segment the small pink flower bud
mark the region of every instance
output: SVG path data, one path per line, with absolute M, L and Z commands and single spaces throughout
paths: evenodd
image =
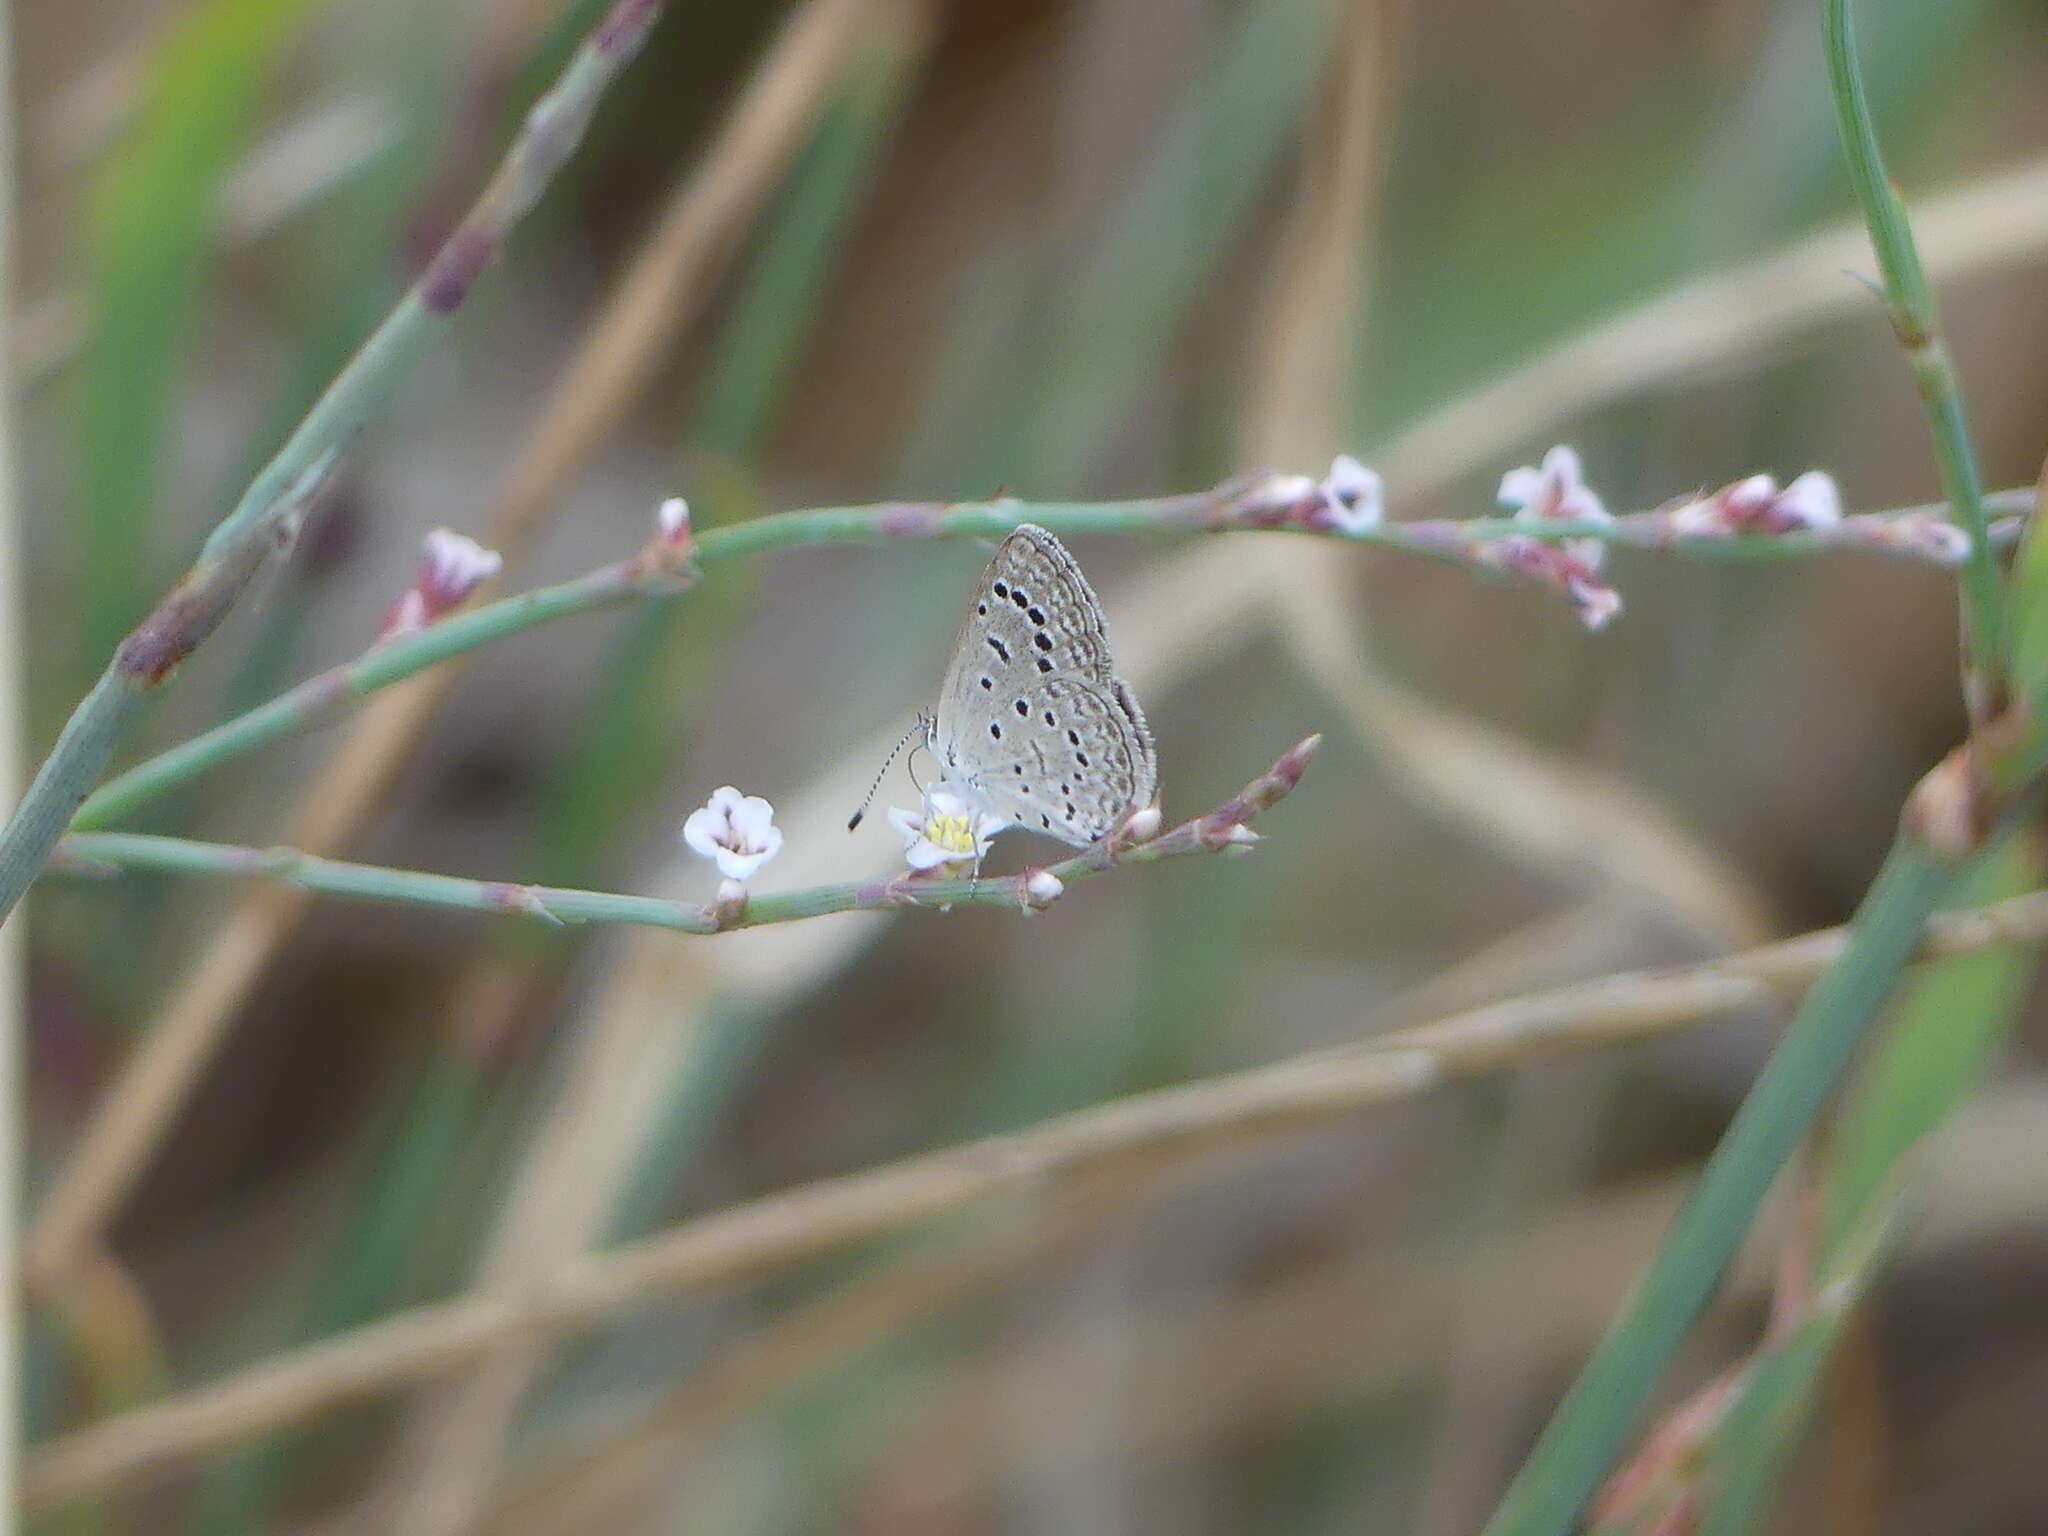
M 1600 497 L 1584 483 L 1580 456 L 1569 445 L 1557 445 L 1546 452 L 1540 468 L 1522 467 L 1507 472 L 1501 480 L 1497 496 L 1500 506 L 1513 508 L 1516 521 L 1609 524 L 1613 521 Z M 1576 564 L 1596 573 L 1605 559 L 1605 543 L 1596 539 L 1568 540 L 1561 547 Z
M 1242 823 L 1234 823 L 1228 828 L 1223 840 L 1227 844 L 1249 847 L 1261 841 L 1261 835 Z
M 1772 535 L 1819 531 L 1840 524 L 1842 513 L 1839 490 L 1831 476 L 1819 471 L 1806 472 L 1780 491 L 1773 476 L 1758 473 L 1673 510 L 1668 516 L 1671 531 L 1683 538 L 1719 538 L 1741 534 Z
M 1945 566 L 1959 566 L 1968 559 L 1971 548 L 1969 533 L 1937 513 L 1926 513 L 1883 520 L 1881 543 L 1885 546 L 1913 554 Z
M 1561 546 L 1546 544 L 1533 539 L 1516 537 L 1483 543 L 1474 548 L 1472 556 L 1480 562 L 1548 584 L 1563 593 L 1586 628 L 1596 631 L 1605 627 L 1622 609 L 1622 600 L 1617 592 L 1600 580 L 1597 564 L 1589 565 L 1578 558 L 1576 547 L 1589 541 L 1568 540 Z
M 662 540 L 671 546 L 684 547 L 689 544 L 692 532 L 690 510 L 687 500 L 681 497 L 669 497 L 661 503 L 657 512 L 657 526 Z
M 1148 842 L 1159 834 L 1164 820 L 1158 806 L 1146 806 L 1135 812 L 1125 824 L 1121 834 L 1122 840 L 1134 843 Z
M 386 639 L 423 630 L 466 601 L 477 588 L 501 571 L 502 557 L 466 536 L 436 528 L 424 538 L 425 559 L 413 584 L 388 610 L 380 638 Z
M 1318 483 L 1309 476 L 1294 474 L 1277 474 L 1268 478 L 1258 489 L 1255 499 L 1270 508 L 1283 511 L 1317 500 L 1320 494 Z

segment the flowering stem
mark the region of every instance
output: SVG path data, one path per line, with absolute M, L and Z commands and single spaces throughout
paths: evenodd
M 567 582 L 502 600 L 391 640 L 117 776 L 88 798 L 70 825 L 79 832 L 109 827 L 195 776 L 267 743 L 336 718 L 367 696 L 432 666 L 539 625 L 639 599 L 672 596 L 688 584 L 642 556 Z M 789 511 L 702 534 L 691 555 L 699 568 L 792 547 L 946 537 L 1000 537 L 1026 519 L 1063 534 L 1164 534 L 1261 526 L 1251 512 L 1258 504 L 1239 482 L 1196 494 L 1134 501 L 1091 503 L 896 503 Z M 1938 504 L 1849 517 L 1833 528 L 1785 535 L 1686 536 L 1664 510 L 1628 514 L 1610 524 L 1520 523 L 1502 518 L 1405 522 L 1332 538 L 1446 560 L 1477 543 L 1511 537 L 1545 542 L 1585 538 L 1632 547 L 1727 559 L 1789 558 L 1851 548 L 1906 558 L 1927 558 L 1919 545 L 1899 533 L 1941 516 Z M 2000 541 L 2016 537 L 2019 517 L 2033 509 L 2035 492 L 2024 488 L 1997 493 L 1991 500 L 2007 516 L 1993 530 Z
M 1979 721 L 2002 710 L 2006 698 L 2009 638 L 2003 614 L 2003 592 L 1983 501 L 1982 482 L 1963 407 L 1957 375 L 1938 333 L 1936 310 L 1901 198 L 1885 171 L 1857 59 L 1850 0 L 1822 0 L 1827 61 L 1848 173 L 1884 279 L 1886 307 L 1893 329 L 1908 358 L 1929 419 L 1940 475 L 1957 524 L 1969 536 L 1970 552 L 1961 577 L 1968 667 L 1967 690 L 1973 718 Z
M 633 895 L 479 880 L 326 859 L 287 848 L 262 849 L 140 834 L 88 833 L 69 835 L 58 845 L 56 864 L 69 870 L 130 869 L 222 876 L 262 876 L 318 893 L 378 902 L 519 915 L 554 925 L 611 924 L 664 928 L 696 935 L 770 925 L 848 911 L 993 906 L 1035 911 L 1052 903 L 1066 884 L 1127 865 L 1251 846 L 1250 822 L 1293 790 L 1321 742 L 1311 735 L 1281 756 L 1270 769 L 1223 806 L 1140 843 L 1108 839 L 1052 866 L 1011 876 L 948 880 L 905 874 L 887 880 L 843 883 L 748 898 L 743 905 L 682 902 Z
M 538 101 L 488 186 L 409 292 L 375 329 L 208 538 L 193 566 L 117 649 L 104 674 L 77 707 L 0 837 L 0 919 L 11 911 L 105 767 L 117 741 L 153 692 L 166 684 L 183 660 L 209 637 L 273 553 L 289 544 L 309 499 L 397 382 L 444 336 L 471 286 L 573 151 L 605 88 L 638 50 L 660 9 L 656 0 L 616 0 L 547 94 Z

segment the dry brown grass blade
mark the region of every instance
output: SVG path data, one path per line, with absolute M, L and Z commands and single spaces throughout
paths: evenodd
M 856 38 L 867 0 L 810 0 L 784 26 L 703 161 L 680 182 L 653 234 L 596 319 L 502 486 L 488 521 L 484 540 L 512 559 L 528 546 L 567 481 L 592 453 L 715 281 L 724 259 L 782 177 Z M 310 905 L 300 893 L 252 892 L 240 899 L 223 928 L 178 980 L 167 1003 L 94 1113 L 29 1231 L 29 1268 L 39 1283 L 54 1284 L 115 1215 L 217 1049 L 239 1007 Z M 315 852 L 338 853 L 358 835 L 463 671 L 454 663 L 381 697 L 360 715 L 285 831 L 286 842 Z
M 1356 740 L 1392 772 L 1408 795 L 1524 863 L 1573 879 L 1618 880 L 1720 946 L 1755 942 L 1765 932 L 1760 905 L 1740 878 L 1640 795 L 1533 748 L 1504 732 L 1411 695 L 1380 674 L 1372 659 L 1355 576 L 1322 551 L 1272 541 L 1243 557 L 1259 563 L 1280 634 L 1296 660 L 1342 708 Z M 1330 94 L 1300 199 L 1284 232 L 1261 334 L 1266 343 L 1251 393 L 1247 444 L 1251 461 L 1301 468 L 1319 465 L 1346 446 L 1364 275 L 1370 264 L 1373 211 L 1381 175 L 1405 19 L 1402 6 L 1381 0 L 1356 0 L 1349 8 Z M 1588 834 L 1618 821 L 1628 834 L 1616 841 Z
M 1144 1198 L 1158 1182 L 1142 1165 L 1049 1202 L 1030 1202 L 1029 1215 L 1012 1206 L 993 1211 L 967 1231 L 935 1239 L 781 1316 L 722 1350 L 676 1385 L 596 1433 L 550 1445 L 494 1499 L 475 1528 L 499 1536 L 544 1536 L 545 1532 L 616 1527 L 619 1507 L 647 1494 L 649 1485 L 671 1480 L 675 1455 L 708 1429 L 837 1366 L 878 1338 L 922 1321 L 1019 1267 L 1086 1245 L 1129 1216 L 1134 1197 Z
M 624 937 L 579 1035 L 578 1056 L 596 1082 L 601 1059 L 624 1061 L 636 1082 L 667 1084 L 679 1080 L 696 1036 L 693 1022 L 716 1003 L 766 1010 L 794 998 L 843 966 L 875 930 L 841 923 L 799 935 L 767 931 L 737 935 L 715 952 L 692 954 L 636 936 Z M 642 1094 L 624 1102 L 574 1088 L 581 1069 L 572 1066 L 571 1083 L 551 1117 L 550 1142 L 535 1149 L 533 1171 L 531 1198 L 512 1201 L 507 1222 L 545 1235 L 505 1246 L 507 1269 L 491 1264 L 493 1274 L 530 1272 L 534 1254 L 556 1255 L 583 1246 L 594 1236 L 594 1213 L 607 1205 L 657 1107 Z M 546 1354 L 538 1349 L 517 1352 L 478 1374 L 468 1393 L 436 1392 L 417 1410 L 402 1483 L 414 1508 L 430 1511 L 406 1530 L 414 1536 L 458 1528 L 450 1511 L 462 1500 L 436 1491 L 453 1481 L 452 1467 L 466 1466 L 474 1489 L 477 1446 L 501 1439 L 509 1413 Z M 844 874 L 844 818 L 892 741 L 879 737 L 856 747 L 781 809 L 786 841 L 776 874 L 792 884 Z M 1197 624 L 1186 603 L 1153 606 L 1120 627 L 1124 673 L 1145 697 L 1160 698 L 1201 666 L 1201 641 L 1227 644 L 1233 620 L 1213 605 Z M 660 887 L 697 877 L 685 858 L 655 880 Z M 1241 635 L 1257 626 L 1256 608 L 1247 604 L 1234 621 Z M 606 1123 L 600 1136 L 580 1123 L 592 1114 Z M 542 1196 L 546 1190 L 577 1192 L 573 1200 Z
M 1472 473 L 1495 468 L 1501 456 L 1539 440 L 1598 407 L 1682 380 L 1704 378 L 1757 362 L 1796 333 L 1845 316 L 1880 320 L 1871 293 L 1851 276 L 1874 265 L 1862 224 L 1843 224 L 1748 263 L 1694 281 L 1564 341 L 1485 387 L 1438 410 L 1388 444 L 1375 458 L 1397 506 L 1434 494 Z M 2048 158 L 2042 158 L 1915 203 L 1914 224 L 1929 277 L 1936 282 L 1983 276 L 2040 260 L 2048 245 Z
M 1359 320 L 1376 247 L 1375 230 L 1407 25 L 1407 0 L 1349 0 L 1312 127 L 1302 184 L 1277 245 L 1245 410 L 1244 441 L 1253 462 L 1312 465 L 1343 449 L 1353 413 L 1355 359 L 1365 330 Z
M 22 1076 L 27 1022 L 26 920 L 17 915 L 0 925 L 0 1283 L 10 1299 L 0 1310 L 0 1382 L 22 1380 L 18 1307 L 15 1303 L 22 1157 L 28 1139 Z M 24 681 L 26 651 L 21 607 L 24 586 L 16 466 L 15 376 L 11 367 L 0 372 L 0 801 L 13 805 L 26 784 L 24 728 L 28 703 Z M 0 8 L 0 342 L 0 357 L 15 358 L 18 333 L 12 302 L 14 243 L 16 225 L 14 47 L 13 11 Z M 10 1536 L 18 1527 L 19 1414 L 9 1409 L 0 1428 L 0 1536 Z
M 1430 1245 L 1331 1257 L 1229 1301 L 1229 1327 L 1219 1329 L 1208 1298 L 1160 1298 L 1139 1319 L 1090 1317 L 1029 1339 L 1030 1365 L 1054 1380 L 1085 1380 L 1089 1360 L 1107 1348 L 1124 1354 L 1130 1380 L 1116 1437 L 1084 1449 L 1107 1462 L 1165 1463 L 1351 1404 L 1432 1390 L 1438 1378 L 1458 1267 L 1470 1261 L 1456 1250 Z M 1545 1378 L 1577 1362 L 1605 1328 L 1634 1269 L 1667 1229 L 1693 1180 L 1683 1172 L 1639 1180 L 1512 1224 L 1487 1239 L 1475 1260 L 1512 1287 L 1520 1326 L 1494 1362 L 1502 1380 Z M 920 1495 L 938 1508 L 982 1508 L 1024 1486 L 1074 1475 L 1069 1446 L 1048 1457 L 1004 1430 L 1001 1384 L 1019 1368 L 1014 1345 L 966 1359 L 889 1404 L 897 1418 L 872 1430 L 878 1441 L 927 1449 L 919 1465 L 936 1479 Z M 2038 1224 L 2038 1187 L 2029 1189 L 2025 1157 L 2048 1151 L 2037 1099 L 2010 1093 L 1984 1103 L 1949 1132 L 1911 1258 L 1931 1266 Z M 1775 1273 L 1769 1240 L 1749 1244 L 1728 1277 L 1723 1334 L 1704 1343 L 1734 1351 L 1753 1341 L 1753 1310 L 1767 1301 Z M 703 1436 L 673 1446 L 678 1467 L 705 1467 L 715 1444 Z M 552 1536 L 575 1528 L 556 1524 L 521 1536 Z M 1882 1527 L 1847 1525 L 1839 1536 Z
M 1312 676 L 1343 710 L 1362 744 L 1397 770 L 1407 791 L 1425 805 L 1475 830 L 1488 845 L 1580 883 L 1608 886 L 1651 902 L 1715 944 L 1752 942 L 1767 929 L 1764 914 L 1748 883 L 1646 796 L 1596 768 L 1559 759 L 1405 691 L 1364 663 L 1356 592 L 1329 562 L 1291 560 L 1292 549 L 1277 549 L 1289 572 L 1273 606 L 1281 634 Z
M 604 982 L 597 1004 L 579 1024 L 562 1081 L 528 1147 L 479 1266 L 482 1286 L 511 1286 L 600 1241 L 622 1185 L 630 1177 L 684 1061 L 703 1044 L 700 1035 L 717 993 L 713 973 L 688 960 L 648 967 L 629 953 Z M 439 1536 L 471 1526 L 475 1509 L 499 1479 L 500 1451 L 551 1354 L 543 1340 L 499 1353 L 464 1377 L 435 1387 L 411 1408 L 387 1466 L 368 1500 L 375 1528 L 402 1536 Z M 888 55 L 908 74 L 931 43 L 932 19 L 929 0 L 832 0 L 809 11 L 802 55 L 812 62 L 801 73 L 777 76 L 777 89 L 789 101 L 777 121 L 806 122 L 855 55 Z M 587 401 L 581 426 L 572 409 L 556 433 L 567 444 L 611 411 L 602 402 L 626 384 L 617 367 L 571 370 L 568 397 Z M 648 321 L 673 304 L 673 296 L 651 277 L 625 306 Z M 546 494 L 547 477 L 535 474 L 531 499 L 515 475 L 507 500 L 515 507 Z M 561 452 L 543 439 L 536 451 L 543 461 Z
M 1451 1083 L 1559 1056 L 1653 1039 L 1738 1009 L 1767 1003 L 1810 983 L 1841 951 L 1847 933 L 1838 927 L 1697 966 L 1609 976 L 1511 1000 L 1431 1024 L 1066 1114 L 1027 1129 L 764 1197 L 603 1254 L 579 1254 L 515 1286 L 430 1305 L 255 1366 L 229 1379 L 63 1437 L 32 1454 L 27 1498 L 36 1509 L 84 1494 L 166 1462 L 201 1455 L 515 1345 L 594 1326 L 631 1305 L 761 1275 L 1018 1193 L 1046 1191 L 1133 1165 L 1182 1159 L 1226 1142 L 1271 1134 L 1367 1107 L 1425 1096 Z M 2048 937 L 2048 891 L 1941 918 L 1930 927 L 1925 958 Z
M 1015 1223 L 996 1213 L 994 1225 L 937 1240 L 794 1310 L 720 1352 L 674 1387 L 594 1437 L 550 1450 L 500 1492 L 475 1528 L 502 1536 L 539 1536 L 542 1531 L 583 1528 L 660 1474 L 660 1468 L 697 1432 L 741 1414 L 751 1405 L 799 1386 L 882 1336 L 903 1329 L 1010 1271 L 1043 1246 L 1044 1222 Z M 1060 1240 L 1069 1241 L 1091 1225 L 1086 1217 L 1060 1214 Z

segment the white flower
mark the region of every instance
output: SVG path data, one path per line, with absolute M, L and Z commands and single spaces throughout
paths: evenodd
M 1330 525 L 1342 533 L 1356 535 L 1376 529 L 1383 520 L 1383 482 L 1379 475 L 1348 455 L 1339 455 L 1333 460 L 1328 474 L 1316 487 Z
M 423 630 L 466 601 L 481 584 L 499 573 L 503 557 L 470 538 L 439 527 L 428 534 L 424 541 L 424 561 L 413 583 L 388 610 L 381 635 L 386 639 Z
M 502 556 L 471 538 L 438 527 L 427 535 L 425 541 L 426 562 L 422 569 L 418 585 L 433 607 L 438 597 L 440 609 L 451 608 L 467 598 L 482 583 L 498 574 L 502 567 Z
M 977 865 L 985 854 L 990 840 L 1010 824 L 952 787 L 941 782 L 927 791 L 920 811 L 891 809 L 888 813 L 889 822 L 904 839 L 906 863 L 914 870 L 923 871 L 946 865 L 970 862 Z
M 732 786 L 723 786 L 714 791 L 706 805 L 689 814 L 681 834 L 688 847 L 701 856 L 715 861 L 722 874 L 730 880 L 745 881 L 778 853 L 784 840 L 781 830 L 773 825 L 774 808 L 762 797 L 744 796 Z
M 1503 508 L 1513 508 L 1517 520 L 1607 524 L 1613 521 L 1598 495 L 1584 484 L 1580 456 L 1568 445 L 1557 445 L 1546 452 L 1540 468 L 1521 467 L 1504 474 L 1496 497 Z M 1563 546 L 1575 561 L 1591 570 L 1598 570 L 1606 553 L 1601 540 L 1570 540 Z
M 657 524 L 660 535 L 665 542 L 678 545 L 688 542 L 691 532 L 690 509 L 687 500 L 681 497 L 669 497 L 661 503 L 657 512 Z
M 1822 471 L 1808 471 L 1795 479 L 1778 497 L 1775 510 L 1777 517 L 1790 527 L 1812 530 L 1835 526 L 1842 520 L 1842 503 L 1839 489 L 1833 477 Z

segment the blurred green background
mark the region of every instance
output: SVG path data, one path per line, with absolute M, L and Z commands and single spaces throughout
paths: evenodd
M 637 547 L 660 496 L 688 493 L 703 527 L 782 507 L 906 497 L 1146 495 L 1386 449 L 1393 516 L 1478 516 L 1501 472 L 1569 439 L 1617 511 L 1760 471 L 1833 470 L 1856 509 L 1930 500 L 1937 485 L 1911 385 L 1874 305 L 1857 300 L 1693 359 L 1647 364 L 1534 434 L 1483 430 L 1470 463 L 1420 456 L 1401 433 L 1586 328 L 1849 219 L 1813 6 L 1802 0 L 840 0 L 756 7 L 677 0 L 457 329 L 370 432 L 298 551 L 195 662 L 132 750 L 163 746 L 365 646 L 437 524 L 506 545 L 515 587 L 578 573 Z M 1077 541 L 1159 739 L 1168 816 L 1203 811 L 1312 729 L 1326 754 L 1249 861 L 1185 861 L 1088 885 L 1033 922 L 980 912 L 804 926 L 744 940 L 515 931 L 480 920 L 320 903 L 236 998 L 230 1035 L 108 1235 L 134 1314 L 87 1294 L 39 1311 L 26 1411 L 38 1437 L 395 1310 L 799 1182 L 1605 970 L 1680 961 L 1841 919 L 1876 864 L 1901 795 L 1957 734 L 1952 595 L 1938 572 L 1853 558 L 1766 566 L 1619 555 L 1625 618 L 1588 637 L 1554 596 L 1375 553 L 1241 538 L 1190 548 Z M 748 1334 L 903 1254 L 869 1253 L 624 1319 L 596 1339 L 499 1362 L 83 1511 L 84 1528 L 142 1531 L 1281 1532 L 1474 1531 L 1645 1255 L 1779 1022 L 1760 1015 L 1262 1139 L 1111 1193 L 1014 1204 L 932 1238 L 944 1296 L 796 1385 L 696 1406 L 555 1502 L 520 1498 L 519 1469 L 616 1426 Z M 452 223 L 597 6 L 589 0 L 110 0 L 19 7 L 22 272 L 10 365 L 24 394 L 34 737 L 40 751 L 106 655 Z M 774 799 L 791 845 L 761 887 L 886 871 L 897 854 L 881 819 L 840 830 L 879 750 L 932 695 L 981 549 L 962 546 L 791 551 L 666 606 L 531 633 L 485 655 L 416 730 L 346 845 L 357 857 L 489 877 L 708 894 L 675 831 L 718 783 Z M 2048 1403 L 2048 1221 L 2003 1170 L 2041 1166 L 2040 1034 L 2024 1010 L 1990 1089 L 1930 1159 L 1923 1221 L 1838 1350 L 1774 1516 L 1784 1531 L 1984 1533 L 2048 1529 L 2037 1429 Z M 33 912 L 32 1182 L 41 1188 L 241 896 L 139 878 L 45 881 Z M 1866 63 L 1894 172 L 1917 207 L 2042 156 L 2048 17 L 2018 0 L 1866 0 Z M 1939 285 L 1992 486 L 2031 484 L 2040 465 L 2046 189 L 1992 200 Z M 258 843 L 282 838 L 346 726 L 238 762 L 148 816 L 148 829 Z M 574 370 L 590 348 L 639 348 L 631 379 L 548 492 L 516 509 L 536 442 L 592 391 Z M 1700 1329 L 1671 1400 L 1755 1344 L 1767 1253 Z M 1919 1001 L 1970 1083 L 2022 989 Z M 654 326 L 607 321 L 622 279 L 667 260 Z M 794 102 L 781 146 L 740 133 L 765 79 Z

